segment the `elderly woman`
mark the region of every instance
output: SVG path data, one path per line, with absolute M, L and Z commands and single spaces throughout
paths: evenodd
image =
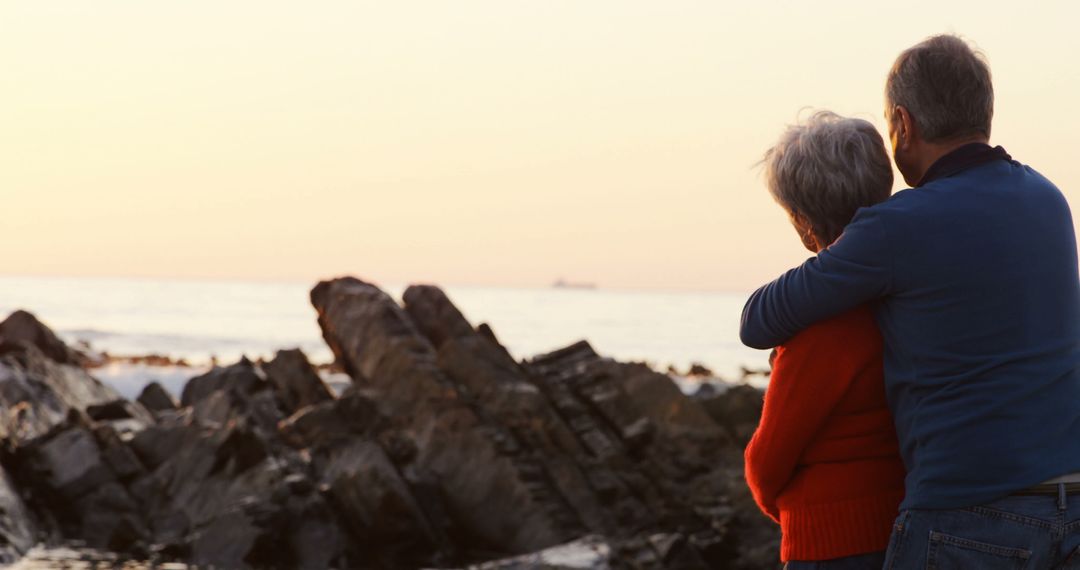
M 746 450 L 746 478 L 760 509 L 780 524 L 783 533 L 781 557 L 789 569 L 880 569 L 903 492 L 904 474 L 892 418 L 887 408 L 882 371 L 882 339 L 869 306 L 811 326 L 777 349 L 761 422 Z M 881 136 L 869 122 L 820 111 L 803 124 L 790 127 L 764 158 L 768 186 L 775 199 L 787 212 L 804 246 L 815 254 L 836 240 L 858 209 L 889 199 L 894 176 Z

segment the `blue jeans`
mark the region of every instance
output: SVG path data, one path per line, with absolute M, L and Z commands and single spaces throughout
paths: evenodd
M 784 570 L 881 570 L 885 557 L 885 551 L 821 561 L 790 561 L 784 566 Z
M 1059 496 L 1012 496 L 981 506 L 949 510 L 904 510 L 895 522 L 883 570 L 949 570 L 954 569 L 1009 570 L 1080 570 L 1080 494 L 1064 495 L 1064 487 L 1060 487 Z

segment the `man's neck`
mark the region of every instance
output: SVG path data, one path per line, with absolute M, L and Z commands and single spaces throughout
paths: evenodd
M 919 180 L 923 178 L 930 167 L 941 158 L 963 146 L 974 143 L 979 143 L 988 144 L 989 140 L 986 136 L 980 134 L 971 136 L 963 137 L 936 142 L 922 142 L 923 147 L 919 155 L 919 169 L 918 176 L 914 177 L 914 180 Z

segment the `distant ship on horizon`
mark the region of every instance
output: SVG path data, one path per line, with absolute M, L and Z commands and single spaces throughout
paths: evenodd
M 559 277 L 552 285 L 553 288 L 578 289 L 596 289 L 597 287 L 596 283 L 586 282 L 571 282 Z

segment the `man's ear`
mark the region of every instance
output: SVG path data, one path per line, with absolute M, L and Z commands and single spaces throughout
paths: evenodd
M 907 150 L 912 144 L 916 135 L 916 126 L 908 110 L 903 105 L 898 105 L 894 108 L 893 115 L 893 119 L 895 123 L 896 141 L 897 148 Z

